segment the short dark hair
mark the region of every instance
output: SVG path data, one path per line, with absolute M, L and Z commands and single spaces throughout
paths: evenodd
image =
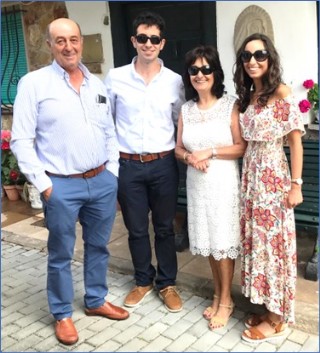
M 234 76 L 234 80 L 237 96 L 238 94 L 238 103 L 240 112 L 244 112 L 250 103 L 250 96 L 253 85 L 253 81 L 246 72 L 244 68 L 244 65 L 241 59 L 241 54 L 245 49 L 246 45 L 250 42 L 256 40 L 261 40 L 269 54 L 268 59 L 268 70 L 262 78 L 263 87 L 263 91 L 258 99 L 258 104 L 261 106 L 266 106 L 268 99 L 282 82 L 282 69 L 280 63 L 280 57 L 271 39 L 262 33 L 254 33 L 245 39 L 237 52 L 236 57 Z
M 158 14 L 150 11 L 144 11 L 137 16 L 133 22 L 133 35 L 137 35 L 137 28 L 141 25 L 147 25 L 148 27 L 153 26 L 159 27 L 161 39 L 162 38 L 163 38 L 165 31 L 166 27 L 164 19 Z
M 211 93 L 218 98 L 221 98 L 224 93 L 224 89 L 225 87 L 223 83 L 224 79 L 224 73 L 222 69 L 217 49 L 213 46 L 209 45 L 202 45 L 193 49 L 186 53 L 185 60 L 185 64 L 184 71 L 182 75 L 183 80 L 185 89 L 185 94 L 186 100 L 191 100 L 198 101 L 199 97 L 197 92 L 194 88 L 191 83 L 190 76 L 188 72 L 188 68 L 193 65 L 198 58 L 205 58 L 208 63 L 213 69 L 214 79 L 214 83 L 211 89 Z

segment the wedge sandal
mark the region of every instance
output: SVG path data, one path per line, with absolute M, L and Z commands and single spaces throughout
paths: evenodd
M 250 315 L 245 321 L 244 324 L 246 327 L 246 328 L 250 328 L 258 325 L 263 322 L 266 317 L 267 313 L 262 315 L 254 314 Z
M 252 327 L 247 330 L 245 330 L 242 334 L 241 338 L 247 342 L 254 343 L 259 343 L 280 338 L 285 334 L 286 329 L 287 325 L 286 324 L 282 322 L 278 322 L 278 323 L 271 321 L 268 317 L 263 321 L 266 322 L 273 328 L 275 332 L 273 333 L 268 335 L 264 335 L 257 327 Z M 247 331 L 250 333 L 250 337 L 246 332 Z
M 219 308 L 220 307 L 228 308 L 230 311 L 229 315 L 227 318 L 223 318 L 216 315 L 214 315 L 211 319 L 209 323 L 209 329 L 212 331 L 219 329 L 220 329 L 226 326 L 230 318 L 233 313 L 234 308 L 234 304 L 233 302 L 229 305 L 219 304 Z
M 207 320 L 210 320 L 215 313 L 213 310 L 212 306 L 210 306 L 206 308 L 203 313 L 203 317 Z M 218 295 L 214 295 L 213 297 L 213 301 L 215 299 L 219 299 L 220 297 Z

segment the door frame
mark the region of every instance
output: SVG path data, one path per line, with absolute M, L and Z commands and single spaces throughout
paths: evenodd
M 128 28 L 128 25 L 126 17 L 126 6 L 128 5 L 132 6 L 134 2 L 138 6 L 140 6 L 147 10 L 153 10 L 151 5 L 149 9 L 147 4 L 165 4 L 169 2 L 153 1 L 155 2 L 135 1 L 137 2 L 129 1 L 113 1 L 109 3 L 111 26 L 111 31 L 113 47 L 114 67 L 122 66 L 130 63 L 132 59 L 129 54 L 132 45 L 130 38 L 132 35 L 132 28 Z M 216 15 L 216 2 L 212 1 L 177 1 L 177 6 L 182 3 L 195 4 L 200 5 L 200 12 L 202 28 L 201 35 L 202 39 L 200 44 L 217 46 Z M 167 35 L 165 39 L 168 39 Z

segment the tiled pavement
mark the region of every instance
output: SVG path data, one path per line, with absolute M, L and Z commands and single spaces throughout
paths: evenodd
M 74 346 L 65 346 L 59 343 L 54 336 L 54 321 L 48 310 L 46 295 L 46 240 L 47 232 L 43 225 L 43 216 L 40 211 L 35 211 L 18 202 L 12 207 L 4 202 L 2 210 L 2 295 L 1 352 L 96 351 L 113 352 L 117 351 L 136 352 L 141 351 L 166 352 L 202 352 L 206 351 L 217 352 L 319 352 L 318 319 L 318 283 L 304 280 L 300 273 L 298 280 L 297 313 L 297 323 L 288 329 L 285 336 L 276 341 L 255 345 L 251 345 L 242 341 L 240 335 L 244 328 L 243 320 L 253 308 L 242 296 L 237 285 L 238 275 L 236 270 L 233 292 L 236 309 L 226 328 L 211 332 L 201 314 L 210 303 L 209 299 L 212 295 L 212 285 L 207 270 L 207 262 L 198 257 L 192 257 L 188 251 L 178 254 L 179 270 L 177 282 L 184 302 L 184 309 L 178 313 L 169 313 L 165 308 L 155 292 L 148 296 L 140 307 L 129 309 L 131 314 L 128 320 L 118 322 L 98 317 L 86 317 L 83 310 L 82 242 L 78 236 L 73 266 L 75 297 L 73 318 L 79 333 L 80 340 Z M 110 269 L 108 274 L 109 294 L 107 299 L 121 307 L 125 296 L 134 284 L 132 278 L 132 267 L 126 241 L 126 235 L 119 212 L 116 219 L 109 248 L 111 252 Z M 79 226 L 76 233 L 80 233 Z
M 93 351 L 100 352 L 206 352 L 319 352 L 319 336 L 290 328 L 284 337 L 279 340 L 269 343 L 264 343 L 254 346 L 243 342 L 240 337 L 240 333 L 244 329 L 243 320 L 246 312 L 236 309 L 226 328 L 211 332 L 207 329 L 207 323 L 201 316 L 202 311 L 211 302 L 186 290 L 180 291 L 184 304 L 183 310 L 178 313 L 169 313 L 165 308 L 155 292 L 148 296 L 140 307 L 130 309 L 131 314 L 128 320 L 118 322 L 98 317 L 88 317 L 84 315 L 82 297 L 83 293 L 82 264 L 78 261 L 73 261 L 74 286 L 75 294 L 74 313 L 73 317 L 80 336 L 79 342 L 72 346 L 65 346 L 59 343 L 54 337 L 53 320 L 48 312 L 45 287 L 46 277 L 46 253 L 38 249 L 30 248 L 3 241 L 2 246 L 2 337 L 1 352 L 59 352 L 66 351 L 89 352 Z M 107 299 L 118 305 L 122 305 L 124 297 L 133 284 L 131 275 L 109 272 L 108 278 L 110 294 Z

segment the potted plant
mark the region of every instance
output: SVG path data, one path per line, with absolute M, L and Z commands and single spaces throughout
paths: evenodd
M 307 99 L 304 99 L 299 102 L 299 107 L 301 112 L 304 113 L 308 112 L 311 109 L 313 112 L 315 119 L 314 123 L 319 123 L 319 98 L 318 83 L 315 83 L 313 80 L 309 79 L 310 80 L 305 80 L 303 83 L 303 87 L 308 90 L 307 95 Z
M 14 155 L 10 149 L 10 145 L 11 133 L 9 130 L 1 130 L 1 183 L 9 200 L 15 201 L 19 199 L 20 195 L 16 187 L 17 180 L 20 178 L 20 181 L 22 178 L 22 174 L 19 169 L 17 161 Z
M 4 190 L 10 200 L 17 200 L 21 197 L 25 202 L 30 201 L 32 208 L 38 209 L 42 209 L 42 204 L 39 191 L 34 187 L 34 185 L 28 182 L 25 176 L 20 170 L 16 159 L 14 155 L 10 149 L 11 131 L 7 130 L 1 130 L 1 150 L 2 154 L 1 183 Z
M 28 198 L 26 194 L 26 188 L 27 180 L 24 174 L 19 171 L 14 171 L 15 175 L 14 173 L 15 186 L 19 193 L 21 199 L 26 202 L 28 201 Z M 11 173 L 11 179 L 13 176 L 11 171 Z

